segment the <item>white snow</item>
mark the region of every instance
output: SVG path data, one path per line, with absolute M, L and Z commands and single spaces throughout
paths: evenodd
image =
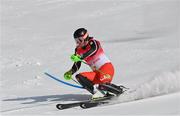
M 1 100 L 0 115 L 180 115 L 180 41 L 179 36 L 180 32 L 179 28 L 180 0 L 87 0 L 28 0 L 1 0 L 1 54 L 0 58 L 1 62 L 0 69 L 1 67 L 0 94 Z M 113 63 L 116 71 L 113 83 L 123 85 L 130 88 L 131 92 L 123 95 L 109 104 L 104 106 L 83 110 L 78 107 L 60 111 L 55 108 L 56 103 L 73 102 L 89 99 L 90 95 L 87 91 L 70 87 L 59 83 L 46 77 L 43 73 L 47 71 L 63 79 L 63 74 L 74 64 L 70 61 L 69 56 L 74 53 L 75 42 L 72 37 L 72 32 L 80 27 L 84 27 L 89 30 L 89 34 L 101 41 L 103 48 Z M 90 71 L 90 68 L 83 64 L 79 72 L 84 71 Z

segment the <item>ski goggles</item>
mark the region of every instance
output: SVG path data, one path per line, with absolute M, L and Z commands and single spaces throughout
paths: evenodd
M 75 38 L 75 41 L 77 45 L 81 44 L 84 40 L 79 38 Z

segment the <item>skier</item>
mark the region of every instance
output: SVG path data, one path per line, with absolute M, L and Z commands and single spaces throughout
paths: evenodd
M 93 37 L 90 37 L 87 30 L 84 28 L 79 28 L 74 32 L 73 36 L 75 40 L 76 44 L 75 52 L 71 57 L 71 58 L 74 62 L 74 63 L 71 69 L 64 74 L 64 78 L 67 80 L 68 80 L 72 79 L 72 75 L 80 69 L 81 65 L 82 62 L 90 66 L 92 70 L 91 72 L 82 72 L 78 74 L 75 76 L 79 83 L 92 94 L 92 99 L 96 99 L 97 98 L 106 96 L 111 95 L 117 95 L 121 94 L 123 90 L 122 89 L 121 87 L 111 83 L 112 80 L 114 75 L 114 69 L 113 65 L 106 55 L 105 54 L 101 46 L 100 42 Z

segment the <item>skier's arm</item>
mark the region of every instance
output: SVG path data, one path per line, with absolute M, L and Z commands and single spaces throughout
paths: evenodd
M 88 44 L 90 45 L 91 49 L 82 55 L 81 54 L 81 59 L 83 59 L 89 56 L 91 56 L 95 54 L 99 48 L 99 47 L 98 43 L 94 40 L 91 40 Z M 72 73 L 73 74 L 80 69 L 81 65 L 81 61 L 77 62 L 74 62 L 74 63 L 71 69 Z M 76 48 L 75 50 L 75 55 L 76 53 Z
M 81 61 L 77 62 L 74 62 L 74 63 L 71 69 L 72 74 L 73 74 L 79 70 L 81 66 Z M 77 47 L 75 50 L 75 54 L 77 54 Z
M 74 62 L 74 63 L 71 69 L 72 74 L 73 74 L 78 71 L 81 66 L 81 62 L 80 61 L 78 62 Z
M 93 55 L 98 51 L 99 47 L 98 43 L 94 40 L 92 40 L 88 43 L 90 46 L 92 48 L 81 56 L 81 59 L 83 59 L 89 56 L 92 56 Z

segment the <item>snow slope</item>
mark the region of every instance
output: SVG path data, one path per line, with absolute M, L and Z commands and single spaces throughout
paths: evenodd
M 0 115 L 5 115 L 94 115 L 176 115 L 180 114 L 180 60 L 179 22 L 180 0 L 101 0 L 97 1 L 93 0 L 35 0 L 31 1 L 19 0 L 1 0 L 1 67 L 0 93 L 1 101 Z M 113 83 L 123 85 L 132 89 L 131 93 L 120 96 L 118 100 L 114 101 L 110 104 L 105 106 L 83 110 L 76 108 L 60 111 L 55 108 L 55 103 L 72 102 L 88 99 L 90 95 L 87 91 L 69 87 L 58 83 L 48 78 L 44 75 L 44 71 L 48 71 L 58 76 L 63 80 L 63 73 L 69 69 L 72 65 L 69 57 L 74 51 L 75 44 L 72 35 L 73 31 L 80 27 L 84 27 L 88 29 L 90 34 L 101 41 L 106 53 L 112 61 L 115 67 L 116 72 Z M 82 65 L 80 71 L 91 70 L 86 65 Z

